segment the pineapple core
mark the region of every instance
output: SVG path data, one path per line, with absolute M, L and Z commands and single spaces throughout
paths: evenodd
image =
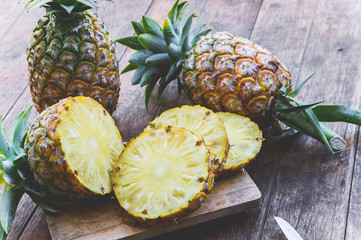
M 113 187 L 116 195 L 121 206 L 132 215 L 146 219 L 154 219 L 171 215 L 188 207 L 189 203 L 201 193 L 206 185 L 206 180 L 209 176 L 209 153 L 201 138 L 189 131 L 184 129 L 173 127 L 153 129 L 142 134 L 134 140 L 132 140 L 121 155 L 112 175 Z
M 103 194 L 110 193 L 112 189 L 110 178 L 110 171 L 113 169 L 115 162 L 124 148 L 120 134 L 111 117 L 102 106 L 94 100 L 90 100 L 84 97 L 78 97 L 71 101 L 63 108 L 66 110 L 61 113 L 61 122 L 58 127 L 57 132 L 60 136 L 61 145 L 68 165 L 77 177 L 79 181 L 92 191 L 99 194 Z

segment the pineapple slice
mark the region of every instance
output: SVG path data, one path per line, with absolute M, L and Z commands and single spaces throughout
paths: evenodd
M 116 165 L 112 175 L 113 188 L 116 196 L 120 204 L 127 212 L 138 220 L 145 222 L 158 221 L 165 221 L 174 219 L 198 208 L 213 186 L 213 180 L 214 176 L 210 167 L 210 154 L 202 139 L 186 129 L 168 126 L 170 127 L 152 129 L 131 140 L 120 157 Z
M 247 117 L 227 112 L 218 112 L 217 114 L 221 117 L 224 123 L 227 133 L 229 140 L 231 146 L 229 151 L 227 161 L 221 170 L 221 174 L 229 174 L 235 172 L 243 167 L 256 157 L 261 148 L 263 139 L 262 136 L 262 132 L 259 128 L 257 124 L 252 121 Z
M 96 101 L 88 97 L 83 97 L 79 96 L 74 98 L 70 97 L 48 108 L 34 121 L 29 130 L 25 145 L 25 149 L 28 155 L 27 161 L 33 175 L 34 180 L 53 195 L 73 199 L 86 198 L 109 193 L 113 190 L 110 178 L 110 173 L 114 167 L 116 161 L 124 148 L 121 136 L 112 118 L 106 110 Z
M 150 123 L 148 127 L 144 131 L 148 131 L 153 128 L 172 126 L 181 127 L 189 130 L 203 138 L 207 147 L 212 155 L 216 159 L 214 162 L 214 172 L 217 172 L 225 161 L 228 153 L 228 137 L 222 120 L 212 111 L 204 107 L 198 106 L 188 106 L 186 105 L 179 108 L 174 108 L 164 112 Z

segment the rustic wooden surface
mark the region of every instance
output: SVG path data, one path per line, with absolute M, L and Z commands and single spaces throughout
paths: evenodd
M 217 179 L 216 185 L 209 196 L 198 210 L 179 220 L 177 224 L 165 225 L 159 224 L 156 226 L 145 226 L 137 224 L 128 217 L 122 213 L 119 204 L 115 198 L 104 201 L 93 201 L 83 204 L 70 207 L 61 212 L 53 213 L 45 213 L 51 236 L 54 240 L 68 239 L 81 240 L 89 239 L 100 240 L 114 240 L 118 239 L 127 240 L 139 240 L 159 235 L 180 229 L 247 210 L 256 207 L 260 204 L 261 194 L 257 187 L 246 171 L 233 175 Z
M 261 191 L 263 197 L 261 206 L 253 210 L 194 226 L 162 236 L 156 239 L 285 239 L 273 218 L 279 215 L 291 223 L 304 239 L 359 239 L 361 235 L 361 161 L 360 128 L 349 124 L 326 124 L 346 139 L 350 149 L 337 155 L 333 155 L 321 144 L 303 135 L 288 139 L 267 137 L 259 157 L 246 169 Z M 307 85 L 300 97 L 305 103 L 325 99 L 330 104 L 342 104 L 361 109 L 361 67 L 359 60 L 361 49 L 361 1 L 357 0 L 195 0 L 190 2 L 189 10 L 197 12 L 199 17 L 196 21 L 206 23 L 215 30 L 224 30 L 247 37 L 269 49 L 285 62 L 297 83 L 313 72 L 318 72 Z M 3 115 L 6 127 L 23 110 L 32 104 L 27 83 L 26 56 L 26 48 L 37 19 L 42 16 L 43 10 L 39 9 L 28 13 L 24 9 L 25 1 L 2 0 L 0 12 L 0 112 Z M 130 85 L 131 72 L 121 77 L 122 83 L 118 109 L 113 115 L 122 135 L 126 139 L 136 136 L 153 117 L 165 109 L 188 102 L 183 98 L 174 94 L 174 89 L 168 89 L 159 106 L 154 102 L 150 102 L 150 112 L 146 111 L 143 106 L 143 90 Z M 173 1 L 158 0 L 118 1 L 114 4 L 106 3 L 105 8 L 99 10 L 99 15 L 108 28 L 113 39 L 131 34 L 130 20 L 139 20 L 144 13 L 160 21 L 164 18 Z M 42 210 L 36 207 L 27 196 L 21 200 L 9 239 L 51 239 Z M 121 67 L 126 66 L 126 60 L 132 52 L 118 45 L 117 51 Z M 33 111 L 31 118 L 37 116 Z

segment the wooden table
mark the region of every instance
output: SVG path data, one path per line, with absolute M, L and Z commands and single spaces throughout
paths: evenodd
M 303 135 L 290 138 L 273 138 L 266 135 L 266 140 L 259 156 L 247 169 L 262 193 L 262 206 L 244 213 L 234 215 L 185 229 L 160 237 L 160 239 L 285 239 L 273 217 L 280 216 L 290 222 L 305 239 L 361 239 L 361 157 L 360 130 L 358 126 L 347 124 L 326 124 L 345 138 L 349 149 L 340 154 L 332 155 L 324 145 Z M 285 62 L 297 84 L 312 72 L 318 72 L 303 91 L 300 97 L 305 103 L 326 99 L 328 104 L 341 104 L 361 109 L 361 66 L 360 62 L 361 50 L 361 1 L 354 0 L 198 0 L 191 1 L 188 9 L 198 13 L 197 22 L 206 23 L 215 30 L 225 30 L 249 38 L 269 49 Z M 26 49 L 37 20 L 43 15 L 44 9 L 38 9 L 28 13 L 24 9 L 25 0 L 19 5 L 15 0 L 2 0 L 0 12 L 0 110 L 7 128 L 18 114 L 32 104 L 27 80 Z M 113 116 L 125 141 L 138 135 L 151 119 L 165 109 L 187 103 L 186 99 L 176 95 L 174 90 L 169 88 L 159 106 L 151 101 L 149 113 L 144 108 L 143 89 L 130 85 L 131 73 L 120 76 L 122 83 L 118 109 Z M 105 8 L 99 10 L 99 16 L 105 23 L 113 39 L 132 34 L 130 20 L 139 20 L 144 13 L 160 22 L 165 17 L 173 2 L 161 0 L 117 0 L 115 4 L 105 3 Z M 13 227 L 8 239 L 49 239 L 50 237 L 43 211 L 34 205 L 28 197 L 24 197 L 19 206 Z M 118 45 L 117 52 L 121 68 L 125 66 L 132 52 Z M 32 120 L 38 114 L 33 111 L 31 116 Z

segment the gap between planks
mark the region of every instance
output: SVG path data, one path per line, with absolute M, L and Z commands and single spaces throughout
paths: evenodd
M 346 215 L 346 220 L 344 232 L 344 239 L 347 239 L 347 232 L 349 220 L 349 216 L 351 205 L 351 198 L 353 186 L 355 169 L 356 168 L 356 164 L 358 149 L 358 147 L 357 147 L 360 143 L 360 137 L 359 139 L 360 133 L 360 126 L 358 126 L 357 129 L 357 134 L 355 146 L 353 162 L 350 184 L 350 186 L 348 196 L 348 203 Z

